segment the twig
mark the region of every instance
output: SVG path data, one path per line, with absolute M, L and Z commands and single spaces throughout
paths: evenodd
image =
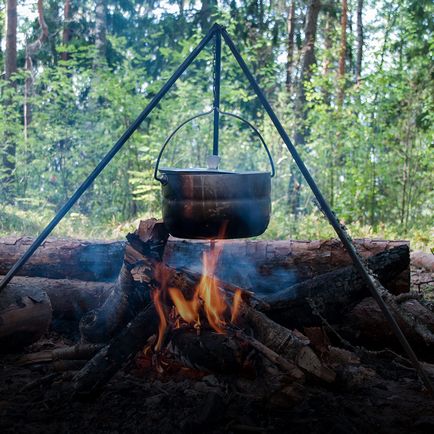
M 248 335 L 241 330 L 237 329 L 232 329 L 233 335 L 240 340 L 249 344 L 277 366 L 288 373 L 291 377 L 297 380 L 302 380 L 304 376 L 303 372 L 294 364 L 286 360 L 278 354 L 254 338 Z

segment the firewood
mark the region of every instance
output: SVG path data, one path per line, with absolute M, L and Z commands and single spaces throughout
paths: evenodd
M 37 363 L 49 362 L 59 360 L 88 360 L 94 356 L 98 351 L 102 349 L 104 345 L 100 344 L 76 344 L 75 346 L 59 348 L 52 350 L 46 350 L 35 353 L 26 354 L 17 361 L 17 365 L 25 365 Z
M 22 276 L 35 277 L 42 277 L 58 279 L 76 279 L 88 281 L 114 281 L 118 275 L 122 263 L 124 242 L 115 241 L 62 239 L 48 238 L 39 248 L 28 262 L 17 273 Z M 25 252 L 35 239 L 29 237 L 9 237 L 0 239 L 0 274 L 6 274 L 15 263 Z
M 113 283 L 63 279 L 53 279 L 37 277 L 28 277 L 16 276 L 8 285 L 12 292 L 20 290 L 25 291 L 29 290 L 45 291 L 49 298 L 52 306 L 54 319 L 61 319 L 74 321 L 78 321 L 84 313 L 101 306 L 106 299 L 113 288 Z M 0 281 L 3 277 L 4 276 L 0 276 Z
M 194 329 L 184 327 L 171 331 L 166 343 L 165 352 L 167 352 L 185 366 L 201 371 L 214 373 L 235 374 L 242 373 L 249 354 L 252 348 L 244 342 L 241 343 L 229 335 L 218 334 L 210 330 L 201 330 L 199 335 Z
M 78 393 L 90 393 L 97 392 L 120 368 L 123 364 L 134 356 L 145 344 L 148 338 L 156 332 L 159 322 L 157 313 L 153 304 L 151 303 L 141 312 L 132 319 L 130 323 L 87 363 L 75 376 L 73 380 L 73 384 L 74 390 Z
M 369 347 L 399 346 L 391 329 L 374 299 L 367 297 L 359 303 L 345 316 L 343 324 L 341 327 L 342 332 Z M 434 313 L 421 304 L 417 299 L 400 301 L 398 297 L 388 294 L 385 299 L 395 318 L 406 336 L 414 346 L 419 353 L 424 352 L 431 352 L 434 345 Z
M 0 352 L 14 351 L 22 348 L 35 342 L 47 331 L 52 319 L 52 308 L 47 293 L 40 288 L 17 288 L 9 285 L 0 295 Z
M 421 251 L 416 251 L 411 253 L 411 262 L 414 266 L 419 268 L 423 268 L 428 271 L 433 272 L 434 272 L 434 254 L 430 253 L 426 253 Z
M 151 219 L 146 221 L 142 221 L 137 231 L 127 237 L 129 241 L 125 249 L 124 264 L 121 269 L 116 285 L 101 307 L 91 311 L 84 315 L 80 322 L 80 332 L 83 340 L 90 342 L 107 342 L 140 311 L 150 302 L 149 288 L 145 285 L 136 285 L 131 272 L 132 266 L 138 263 L 152 274 L 153 260 L 161 261 L 165 244 L 169 235 L 161 221 Z M 148 274 L 146 280 L 150 280 L 152 275 Z
M 369 293 L 358 273 L 353 267 L 344 267 L 344 268 L 317 276 L 309 280 L 281 290 L 272 296 L 267 297 L 266 301 L 270 306 L 267 315 L 277 322 L 291 328 L 321 325 L 322 321 L 321 316 L 325 318 L 330 322 L 340 322 L 344 313 L 369 294 Z M 408 267 L 409 261 L 409 247 L 403 245 L 380 253 L 368 259 L 369 266 L 378 276 L 381 283 L 387 287 L 387 283 Z M 317 315 L 316 310 L 322 315 Z
M 292 240 L 229 240 L 219 241 L 224 247 L 219 261 L 221 265 L 217 271 L 217 276 L 224 281 L 233 282 L 245 288 L 254 287 L 264 293 L 270 293 L 283 285 L 287 286 L 307 280 L 315 276 L 353 264 L 339 239 L 325 240 L 302 241 Z M 210 249 L 210 241 L 169 239 L 165 252 L 164 261 L 169 265 L 177 269 L 184 268 L 195 271 L 199 268 L 203 252 Z M 363 239 L 357 239 L 353 241 L 363 257 L 367 258 L 386 250 L 402 245 L 409 245 L 408 241 L 394 241 Z M 396 294 L 408 291 L 410 284 L 410 270 L 408 266 L 404 271 L 389 282 L 389 290 Z
M 309 339 L 298 331 L 292 331 L 280 325 L 273 321 L 264 314 L 253 309 L 244 303 L 242 307 L 242 313 L 254 331 L 257 339 L 271 349 L 281 356 L 286 360 L 291 360 L 300 368 L 305 372 L 313 376 L 329 383 L 335 380 L 335 373 L 324 365 L 309 346 L 310 342 Z
M 293 240 L 227 240 L 223 241 L 225 247 L 221 259 L 223 273 L 219 277 L 225 281 L 233 281 L 244 287 L 252 286 L 236 280 L 239 270 L 231 264 L 242 263 L 250 268 L 243 271 L 243 276 L 247 275 L 251 282 L 265 292 L 286 283 L 288 285 L 306 280 L 323 273 L 351 264 L 351 260 L 339 240 L 330 240 L 299 241 Z M 19 275 L 31 277 L 46 277 L 56 279 L 74 279 L 88 281 L 115 281 L 119 274 L 124 254 L 125 241 L 118 241 L 62 239 L 48 238 L 19 272 Z M 193 264 L 199 265 L 203 251 L 209 249 L 209 241 L 189 241 L 170 238 L 167 244 L 164 260 L 170 266 L 177 268 L 187 267 L 191 269 Z M 29 237 L 9 237 L 0 239 L 0 274 L 5 274 L 22 255 L 34 240 Z M 395 241 L 364 239 L 356 239 L 354 243 L 363 256 L 367 257 L 400 245 L 408 245 L 408 241 Z M 402 275 L 394 279 L 389 289 L 396 293 L 409 290 L 409 267 Z M 287 280 L 282 282 L 283 274 Z

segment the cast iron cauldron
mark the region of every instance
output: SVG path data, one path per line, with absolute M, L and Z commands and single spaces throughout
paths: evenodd
M 262 137 L 256 128 L 239 116 L 224 112 L 220 112 L 237 118 L 245 122 L 252 128 L 263 144 L 270 160 L 272 172 L 231 172 L 218 169 L 219 156 L 209 156 L 207 169 L 197 168 L 189 169 L 159 168 L 159 162 L 166 145 L 177 131 L 188 122 L 196 118 L 211 113 L 206 112 L 189 119 L 181 124 L 166 140 L 160 152 L 154 174 L 155 178 L 162 183 L 162 210 L 164 224 L 171 235 L 179 238 L 202 239 L 240 238 L 257 236 L 265 231 L 269 223 L 271 210 L 271 178 L 274 174 L 274 165 L 269 151 Z

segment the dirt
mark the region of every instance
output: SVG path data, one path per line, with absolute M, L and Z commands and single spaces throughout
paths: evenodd
M 204 433 L 238 432 L 289 433 L 422 433 L 434 432 L 434 402 L 423 390 L 413 370 L 395 363 L 388 357 L 370 356 L 368 352 L 361 365 L 354 365 L 338 372 L 338 378 L 332 385 L 316 384 L 311 381 L 298 388 L 290 384 L 276 388 L 262 383 L 259 379 L 197 373 L 183 369 L 158 374 L 153 366 L 144 367 L 138 358 L 118 373 L 99 395 L 90 397 L 74 396 L 71 386 L 71 373 L 55 373 L 50 362 L 17 367 L 18 355 L 9 355 L 2 358 L 0 381 L 0 433 L 75 433 L 79 432 L 106 433 Z M 26 351 L 33 352 L 70 344 L 60 336 L 52 334 Z
M 310 379 L 302 386 L 280 382 L 278 387 L 268 378 L 237 377 L 194 372 L 179 367 L 160 373 L 152 366 L 139 357 L 124 367 L 98 395 L 82 397 L 74 395 L 71 384 L 73 372 L 55 372 L 51 363 L 18 366 L 17 361 L 24 353 L 2 356 L 0 360 L 0 433 L 7 433 L 160 433 L 310 433 L 314 434 L 391 433 L 434 433 L 434 400 L 423 389 L 414 371 L 389 353 L 375 353 L 365 352 L 360 363 L 347 365 L 337 369 L 337 379 L 333 384 L 319 383 Z M 57 334 L 51 333 L 24 351 L 30 353 L 69 345 L 73 342 Z M 434 289 L 432 283 L 422 283 L 432 280 L 432 274 L 412 268 L 412 289 L 422 291 L 434 300 Z

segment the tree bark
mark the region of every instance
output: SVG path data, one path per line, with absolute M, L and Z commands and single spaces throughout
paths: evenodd
M 63 279 L 52 279 L 36 277 L 25 277 L 17 276 L 6 286 L 13 292 L 18 292 L 34 290 L 37 291 L 45 291 L 50 299 L 53 311 L 53 318 L 71 321 L 79 321 L 83 314 L 93 309 L 100 307 L 108 297 L 113 290 L 114 284 L 110 283 Z M 0 280 L 4 277 L 0 275 Z
M 343 314 L 363 298 L 369 296 L 369 292 L 359 274 L 354 267 L 351 266 L 317 276 L 309 280 L 279 291 L 264 300 L 270 305 L 267 313 L 273 320 L 290 328 L 297 327 L 305 327 L 321 325 L 324 317 L 329 323 L 340 322 Z M 380 282 L 387 287 L 387 283 L 408 267 L 409 263 L 409 246 L 401 246 L 378 254 L 368 259 L 369 266 L 378 277 Z
M 309 133 L 308 129 L 305 125 L 308 113 L 306 98 L 305 84 L 311 79 L 312 67 L 315 63 L 315 44 L 318 18 L 321 7 L 321 0 L 310 0 L 306 14 L 305 35 L 302 51 L 300 74 L 296 95 L 294 108 L 298 125 L 294 134 L 295 144 L 301 146 L 305 146 L 307 137 Z M 299 214 L 300 208 L 302 176 L 297 167 L 292 164 L 288 194 L 290 208 L 295 217 Z
M 22 276 L 37 277 L 44 277 L 56 279 L 76 279 L 88 281 L 114 281 L 117 277 L 122 264 L 124 247 L 125 243 L 120 241 L 86 240 L 61 239 L 49 238 L 43 243 L 32 257 L 21 269 L 18 274 Z M 6 274 L 13 265 L 24 253 L 33 242 L 33 238 L 27 237 L 9 237 L 0 239 L 0 274 Z
M 94 65 L 96 68 L 100 67 L 105 64 L 106 60 L 107 40 L 107 4 L 106 0 L 97 0 L 95 7 L 95 45 L 97 52 L 97 54 Z
M 61 55 L 61 59 L 66 62 L 69 58 L 69 54 L 66 48 L 70 40 L 70 29 L 69 25 L 70 15 L 71 4 L 70 0 L 65 0 L 64 3 L 64 7 L 63 16 L 64 18 L 63 22 L 62 43 L 64 47 L 62 52 Z
M 20 288 L 8 286 L 0 295 L 0 352 L 20 350 L 20 349 L 35 342 L 47 331 L 52 319 L 52 310 L 50 300 L 45 292 L 40 288 Z
M 308 241 L 284 240 L 279 241 L 231 240 L 223 241 L 224 247 L 216 274 L 224 280 L 247 287 L 255 285 L 257 289 L 266 292 L 274 288 L 294 284 L 340 267 L 351 264 L 351 260 L 340 241 L 332 239 Z M 84 240 L 67 240 L 48 238 L 20 271 L 20 275 L 32 277 L 46 277 L 54 279 L 74 279 L 103 282 L 115 281 L 119 274 L 122 265 L 125 243 L 120 241 Z M 200 273 L 202 253 L 210 248 L 210 241 L 187 241 L 171 238 L 167 243 L 163 260 L 169 265 L 176 268 L 187 268 Z M 5 274 L 29 247 L 34 239 L 27 237 L 0 238 L 0 274 Z M 408 245 L 408 241 L 395 241 L 364 239 L 355 239 L 355 245 L 362 256 L 367 257 L 399 245 Z M 409 267 L 400 278 L 396 280 L 393 287 L 395 292 L 409 291 Z
M 32 73 L 33 65 L 33 58 L 41 48 L 43 44 L 48 38 L 48 28 L 44 18 L 43 9 L 43 0 L 38 0 L 37 4 L 38 14 L 38 20 L 41 31 L 37 40 L 32 43 L 27 45 L 26 49 L 25 64 L 26 75 L 24 93 L 24 132 L 25 140 L 27 140 L 28 128 L 31 122 L 31 106 L 28 99 L 31 97 L 33 89 L 33 77 Z
M 11 126 L 14 124 L 14 106 L 11 102 L 11 98 L 7 97 L 4 101 L 4 109 L 7 121 L 3 137 L 2 152 L 2 163 L 1 184 L 4 195 L 7 201 L 12 201 L 14 196 L 13 188 L 15 163 L 16 147 Z M 5 80 L 8 81 L 8 86 L 13 92 L 16 88 L 16 83 L 13 76 L 17 71 L 17 4 L 16 0 L 6 0 L 6 34 L 5 67 Z
M 341 106 L 343 103 L 345 92 L 345 82 L 344 84 L 345 76 L 345 67 L 347 48 L 347 19 L 348 9 L 347 0 L 342 0 L 341 23 L 341 36 L 339 57 L 338 76 L 339 85 L 338 96 L 338 104 Z
M 287 19 L 287 29 L 288 33 L 287 46 L 287 52 L 286 75 L 286 88 L 289 95 L 291 93 L 292 81 L 293 66 L 294 58 L 294 48 L 295 40 L 294 42 L 295 32 L 295 0 L 291 0 L 290 6 Z
M 364 0 L 357 0 L 357 20 L 356 24 L 357 28 L 357 41 L 356 64 L 356 69 L 355 73 L 356 79 L 356 84 L 360 84 L 362 68 L 363 52 L 364 39 L 363 24 L 363 10 Z
M 83 340 L 90 342 L 107 342 L 138 313 L 148 305 L 151 300 L 149 283 L 153 275 L 155 261 L 161 262 L 164 249 L 169 235 L 162 222 L 154 219 L 141 222 L 138 230 L 133 234 L 127 235 L 128 243 L 125 250 L 124 263 L 120 272 L 117 283 L 112 291 L 101 307 L 87 313 L 80 321 L 80 332 Z M 131 273 L 132 268 L 138 264 L 147 271 L 141 277 L 141 282 L 135 282 Z M 148 280 L 142 284 L 144 279 Z

